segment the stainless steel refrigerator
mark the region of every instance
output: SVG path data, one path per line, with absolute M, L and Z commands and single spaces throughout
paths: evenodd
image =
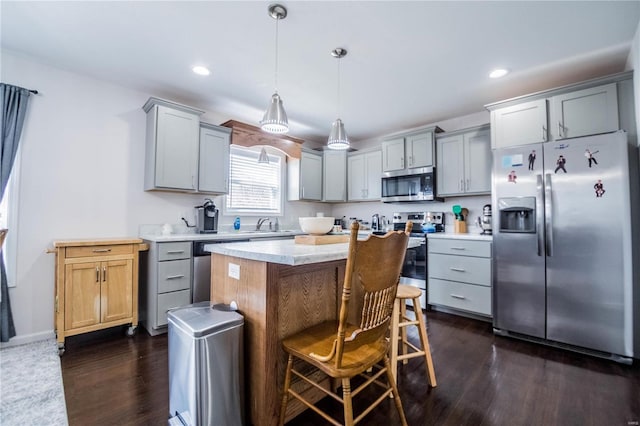
M 494 150 L 493 167 L 493 242 L 494 248 L 493 319 L 494 331 L 499 334 L 538 339 L 544 343 L 567 345 L 572 349 L 590 349 L 597 354 L 628 363 L 634 355 L 634 298 L 634 281 L 632 239 L 631 205 L 638 191 L 636 177 L 630 177 L 630 163 L 637 159 L 637 154 L 627 142 L 627 133 L 621 132 Z

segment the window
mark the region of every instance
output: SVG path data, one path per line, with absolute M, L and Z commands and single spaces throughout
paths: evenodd
M 18 193 L 18 179 L 20 163 L 20 149 L 16 155 L 9 180 L 0 204 L 0 228 L 7 228 L 9 231 L 5 240 L 2 252 L 4 260 L 7 275 L 8 287 L 16 287 L 16 272 L 17 258 L 16 254 L 17 246 L 17 219 Z
M 258 159 L 261 148 L 246 148 L 232 145 L 230 152 L 230 178 L 229 193 L 226 197 L 226 212 L 235 214 L 258 215 L 281 215 L 283 208 L 283 202 L 282 189 L 284 161 L 283 155 L 269 153 L 269 164 L 258 163 Z

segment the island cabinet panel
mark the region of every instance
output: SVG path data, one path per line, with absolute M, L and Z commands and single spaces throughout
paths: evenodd
M 295 266 L 271 263 L 229 256 L 213 253 L 212 258 L 212 274 L 211 295 L 212 303 L 229 303 L 236 300 L 239 311 L 245 318 L 245 367 L 247 404 L 250 422 L 254 425 L 277 425 L 287 357 L 281 346 L 280 340 L 301 330 L 324 321 L 337 319 L 346 261 L 342 260 Z M 297 391 L 320 398 L 324 396 L 321 392 L 308 386 L 305 382 L 299 381 L 293 385 Z M 287 421 L 303 411 L 306 407 L 294 400 L 287 407 Z M 229 276 L 230 269 L 240 270 L 238 279 Z M 328 378 L 322 383 L 327 387 L 331 385 Z M 357 306 L 350 315 L 354 319 Z

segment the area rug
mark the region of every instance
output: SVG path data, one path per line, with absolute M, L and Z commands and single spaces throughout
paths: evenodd
M 3 348 L 0 352 L 0 425 L 4 426 L 23 425 L 40 425 L 63 426 L 68 425 L 60 362 L 55 338 L 13 347 Z

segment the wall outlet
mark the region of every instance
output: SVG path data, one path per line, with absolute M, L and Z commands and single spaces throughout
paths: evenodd
M 240 265 L 232 263 L 228 263 L 228 276 L 237 280 L 241 279 L 240 278 Z

